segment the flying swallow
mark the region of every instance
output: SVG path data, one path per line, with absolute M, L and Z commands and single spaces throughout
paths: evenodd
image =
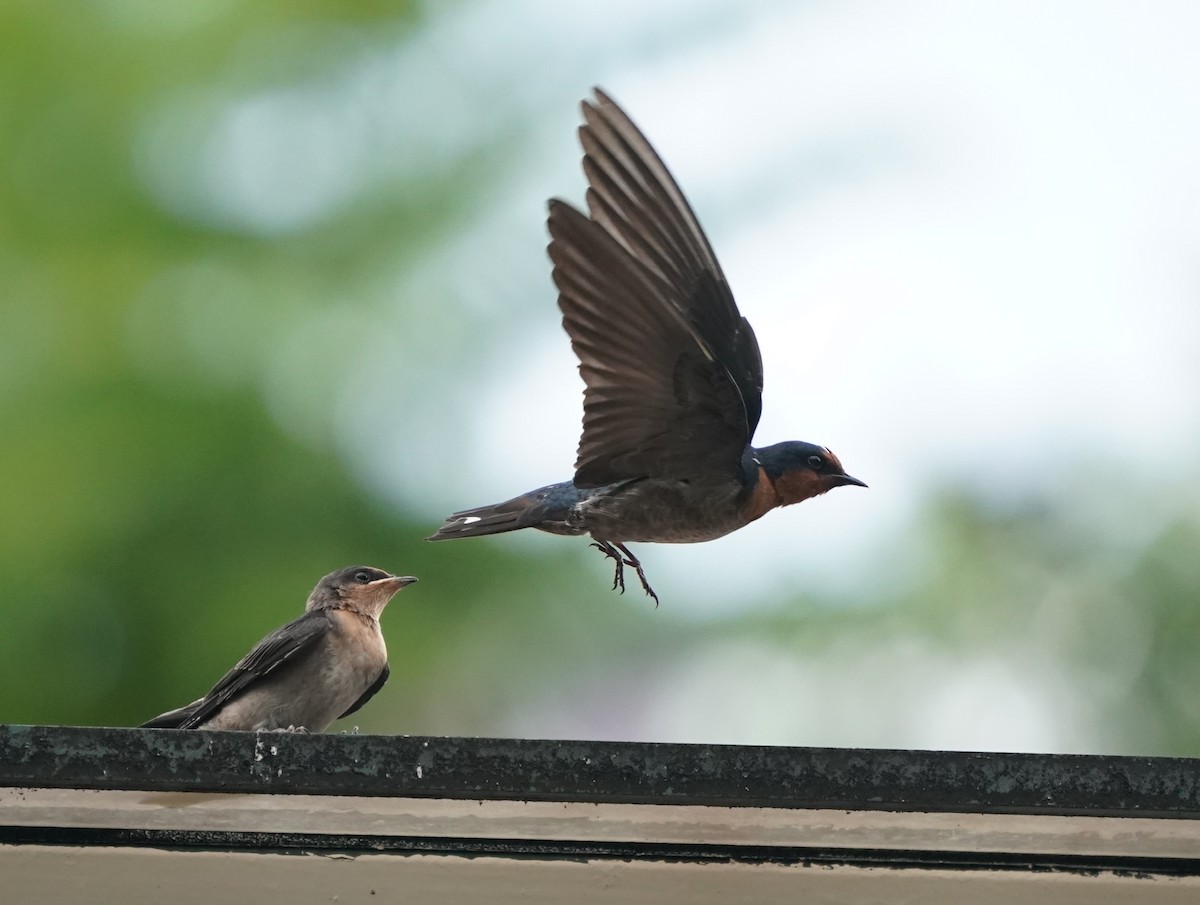
M 559 199 L 549 201 L 549 251 L 562 317 L 585 382 L 583 427 L 573 480 L 542 487 L 502 503 L 454 512 L 429 540 L 445 540 L 531 528 L 562 535 L 590 535 L 594 545 L 615 562 L 614 587 L 624 591 L 624 566 L 634 567 L 645 593 L 658 600 L 628 542 L 693 543 L 718 538 L 742 527 L 776 507 L 797 503 L 843 485 L 867 486 L 848 474 L 829 448 L 796 440 L 757 448 L 750 444 L 761 413 L 762 362 L 755 334 L 738 309 L 713 250 L 684 195 L 648 141 L 618 105 L 597 88 L 595 101 L 582 103 L 584 122 L 579 131 L 587 180 L 587 215 Z
M 143 723 L 144 728 L 231 730 L 289 730 L 321 733 L 335 720 L 358 711 L 383 686 L 389 675 L 386 646 L 377 619 L 395 593 L 418 580 L 413 577 L 397 577 L 376 568 L 355 565 L 324 576 L 310 595 L 303 615 L 267 635 L 201 699 Z

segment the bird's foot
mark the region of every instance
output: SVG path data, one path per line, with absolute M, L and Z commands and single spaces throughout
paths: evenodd
M 617 590 L 621 593 L 625 592 L 624 574 L 625 559 L 612 544 L 606 541 L 592 542 L 591 546 L 597 548 L 615 563 L 615 568 L 612 589 Z
M 656 609 L 659 604 L 659 598 L 647 581 L 642 564 L 625 545 L 618 542 L 596 541 L 591 544 L 615 562 L 613 588 L 623 594 L 625 590 L 624 571 L 625 566 L 630 566 L 634 568 L 645 593 L 654 600 Z
M 626 564 L 634 567 L 637 575 L 645 593 L 653 599 L 656 609 L 659 605 L 659 599 L 657 595 L 650 586 L 645 575 L 643 567 L 639 560 L 622 543 L 615 543 L 614 546 L 624 555 Z
M 276 729 L 271 731 L 304 734 L 308 734 L 309 730 L 304 726 L 289 725 L 288 727 Z

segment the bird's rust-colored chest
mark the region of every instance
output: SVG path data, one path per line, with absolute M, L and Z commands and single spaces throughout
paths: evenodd
M 743 509 L 744 522 L 755 521 L 773 508 L 795 504 L 826 492 L 827 488 L 816 473 L 807 469 L 796 469 L 785 471 L 775 479 L 770 478 L 764 468 L 760 466 L 755 484 L 748 497 Z
M 743 507 L 742 514 L 745 524 L 755 520 L 782 504 L 775 485 L 761 466 L 759 466 L 756 480 Z

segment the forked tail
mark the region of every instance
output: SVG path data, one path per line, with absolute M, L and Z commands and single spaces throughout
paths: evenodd
M 586 495 L 568 482 L 545 487 L 501 503 L 456 512 L 446 518 L 445 523 L 428 540 L 434 541 L 495 534 L 528 528 L 538 528 L 556 533 L 580 533 L 566 528 L 566 519 L 572 506 Z

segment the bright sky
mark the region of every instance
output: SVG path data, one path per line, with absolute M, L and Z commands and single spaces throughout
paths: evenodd
M 652 576 L 699 611 L 746 605 L 768 589 L 793 585 L 835 588 L 877 580 L 871 562 L 903 554 L 906 527 L 929 488 L 948 480 L 969 480 L 1000 499 L 1049 488 L 1083 461 L 1153 485 L 1157 470 L 1175 480 L 1197 448 L 1197 265 L 1200 236 L 1200 67 L 1200 8 L 1190 4 L 992 3 L 769 4 L 749 7 L 711 2 L 698 19 L 728 27 L 703 29 L 674 53 L 633 53 L 590 74 L 619 99 L 659 149 L 705 223 L 742 308 L 758 331 L 766 368 L 765 406 L 758 442 L 797 438 L 830 445 L 871 490 L 846 489 L 780 513 L 716 544 L 643 550 Z M 580 415 L 580 387 L 544 272 L 528 285 L 541 307 L 526 323 L 528 347 L 518 355 L 492 355 L 466 458 L 461 505 L 487 503 L 570 475 Z M 539 266 L 544 238 L 520 218 L 542 225 L 534 185 L 577 202 L 583 195 L 577 148 L 546 139 L 574 168 L 565 180 L 562 160 L 532 158 L 517 183 L 483 211 L 468 247 L 512 248 L 514 234 L 534 246 L 514 267 L 521 281 Z M 644 9 L 629 28 L 653 37 L 663 23 Z M 515 292 L 483 279 L 476 291 L 506 298 Z M 561 20 L 557 43 L 586 38 Z M 714 556 L 733 566 L 714 575 Z M 560 545 L 561 538 L 511 541 Z
M 265 397 L 283 426 L 302 437 L 329 430 L 320 400 L 341 387 L 335 434 L 362 479 L 427 513 L 433 526 L 449 510 L 496 501 L 571 475 L 581 416 L 581 385 L 559 320 L 545 252 L 544 201 L 553 195 L 582 200 L 577 103 L 597 83 L 622 103 L 660 151 L 703 221 L 764 353 L 766 386 L 759 444 L 798 438 L 830 446 L 871 489 L 843 488 L 705 546 L 649 547 L 640 552 L 656 582 L 698 614 L 748 606 L 772 589 L 854 590 L 898 581 L 895 564 L 913 556 L 910 524 L 932 488 L 966 480 L 999 500 L 1044 491 L 1086 464 L 1131 490 L 1196 474 L 1200 216 L 1200 6 L 1191 3 L 973 2 L 746 3 L 721 0 L 607 4 L 483 0 L 436 13 L 401 43 L 381 42 L 324 80 L 235 99 L 187 148 L 158 146 L 196 112 L 177 98 L 145 130 L 139 162 L 148 186 L 182 215 L 268 235 L 307 227 L 338 213 L 388 177 L 434 178 L 474 157 L 491 168 L 466 223 L 395 266 L 394 285 L 380 289 L 377 317 L 326 308 L 285 327 L 263 377 Z M 372 338 L 375 354 L 321 364 L 330 330 Z M 569 540 L 535 535 L 493 540 L 551 551 Z M 1144 536 L 1164 514 L 1149 510 L 1120 529 Z M 179 180 L 179 153 L 197 158 Z

